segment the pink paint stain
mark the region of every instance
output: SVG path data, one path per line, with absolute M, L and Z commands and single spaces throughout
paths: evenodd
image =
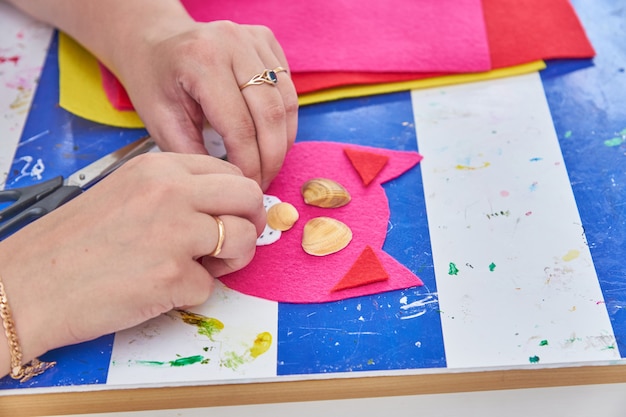
M 0 56 L 0 64 L 3 64 L 7 62 L 11 62 L 15 65 L 17 65 L 20 59 L 21 58 L 17 55 L 13 55 L 15 56 L 8 57 Z

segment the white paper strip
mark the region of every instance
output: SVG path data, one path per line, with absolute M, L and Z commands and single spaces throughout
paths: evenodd
M 116 333 L 107 383 L 111 385 L 140 385 L 170 383 L 187 384 L 194 381 L 217 382 L 221 381 L 276 377 L 278 303 L 244 295 L 226 287 L 218 280 L 214 292 L 207 302 L 189 310 L 203 318 L 202 323 L 185 322 L 177 312 L 161 316 L 134 328 Z
M 539 75 L 530 75 L 455 86 L 413 91 L 412 96 L 419 151 L 425 156 L 421 165 L 440 305 L 447 363 L 450 368 L 503 366 L 619 359 L 619 354 L 566 170 Z
M 28 17 L 0 0 L 0 112 L 1 116 L 0 121 L 0 189 L 4 188 L 5 182 L 28 114 L 51 38 L 52 28 Z

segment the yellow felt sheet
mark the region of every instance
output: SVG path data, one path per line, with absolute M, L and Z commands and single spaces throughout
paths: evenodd
M 103 124 L 120 127 L 131 128 L 140 128 L 144 125 L 135 111 L 120 111 L 114 108 L 108 99 L 102 85 L 102 79 L 97 59 L 72 38 L 60 32 L 58 55 L 59 59 L 60 107 L 80 117 Z
M 114 108 L 109 101 L 102 87 L 101 75 L 96 58 L 70 37 L 60 32 L 59 39 L 60 103 L 62 108 L 83 118 L 99 123 L 118 127 L 135 128 L 143 127 L 143 124 L 135 111 L 121 111 Z M 358 97 L 447 85 L 465 83 L 524 74 L 541 70 L 545 68 L 545 61 L 536 61 L 531 63 L 484 72 L 456 74 L 419 80 L 365 85 L 347 86 L 334 88 L 300 95 L 299 100 L 300 105 L 307 105 L 340 99 Z
M 335 100 L 345 98 L 366 96 L 380 94 L 448 85 L 465 83 L 511 76 L 524 74 L 541 70 L 545 68 L 546 66 L 544 61 L 536 61 L 530 63 L 478 73 L 463 73 L 423 79 L 386 83 L 340 87 L 303 94 L 299 96 L 299 101 L 300 105 L 305 105 Z

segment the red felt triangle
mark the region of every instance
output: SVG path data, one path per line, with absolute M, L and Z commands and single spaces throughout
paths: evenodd
M 343 278 L 332 288 L 331 292 L 333 292 L 356 287 L 371 284 L 377 282 L 388 280 L 389 276 L 382 264 L 370 246 L 366 246 L 363 251 Z
M 343 149 L 354 167 L 359 174 L 365 186 L 368 186 L 372 181 L 380 172 L 388 162 L 389 156 L 376 153 L 348 148 Z

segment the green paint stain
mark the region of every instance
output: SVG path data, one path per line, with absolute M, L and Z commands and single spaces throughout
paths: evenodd
M 204 357 L 201 355 L 193 355 L 195 356 L 186 357 L 182 357 L 175 360 L 169 362 L 169 365 L 173 367 L 181 367 L 190 365 L 204 361 Z
M 368 365 L 374 365 L 375 363 L 373 359 L 368 359 L 367 364 Z
M 608 147 L 613 147 L 621 145 L 623 142 L 623 138 L 619 137 L 617 137 L 604 141 L 604 145 Z
M 613 147 L 621 145 L 625 140 L 626 142 L 626 129 L 621 130 L 623 131 L 618 132 L 618 136 L 605 141 L 604 140 L 604 145 L 609 147 Z
M 221 360 L 220 365 L 229 369 L 234 370 L 238 369 L 242 365 L 247 362 L 244 356 L 236 354 L 235 352 L 227 352 Z
M 164 366 L 166 362 L 158 361 L 136 360 L 138 361 L 134 361 L 138 364 L 148 366 Z
M 529 357 L 529 362 L 533 364 L 539 363 L 540 359 L 537 355 Z
M 224 329 L 224 324 L 217 319 L 208 317 L 198 314 L 183 310 L 179 310 L 178 312 L 183 321 L 187 324 L 196 326 L 198 329 L 198 334 L 208 337 L 212 341 L 214 341 L 214 336 L 222 330 Z
M 565 138 L 570 138 L 572 135 L 572 131 L 566 131 L 564 135 Z
M 542 340 L 541 342 L 540 340 L 539 346 L 546 346 L 548 345 L 548 341 L 546 340 Z
M 496 266 L 496 264 L 492 262 L 492 263 L 489 264 L 489 269 L 492 273 L 495 270 Z
M 449 269 L 448 274 L 451 275 L 456 275 L 458 274 L 459 270 L 456 265 L 452 262 L 450 262 L 449 265 Z
M 148 361 L 144 360 L 136 361 L 136 363 L 141 365 L 148 366 L 159 367 L 163 366 L 180 367 L 191 365 L 198 363 L 205 364 L 209 362 L 209 358 L 205 358 L 201 355 L 196 355 L 192 356 L 186 357 L 181 357 L 171 361 Z

